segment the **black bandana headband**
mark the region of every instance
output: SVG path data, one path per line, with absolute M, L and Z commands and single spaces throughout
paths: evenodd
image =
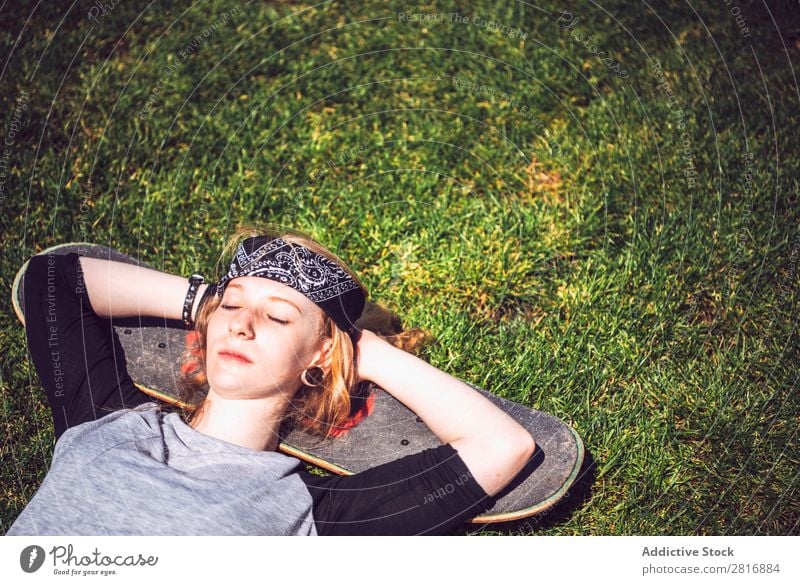
M 298 244 L 290 244 L 283 239 L 266 236 L 257 236 L 245 239 L 238 247 L 228 272 L 217 284 L 217 295 L 221 298 L 227 285 L 232 279 L 243 276 L 254 276 L 267 278 L 284 284 L 300 292 L 329 315 L 338 327 L 352 336 L 359 330 L 354 323 L 361 316 L 366 300 L 364 291 L 341 266 L 326 257 Z

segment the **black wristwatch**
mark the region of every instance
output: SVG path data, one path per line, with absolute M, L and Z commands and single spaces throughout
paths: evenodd
M 183 306 L 182 317 L 183 323 L 188 329 L 192 328 L 194 324 L 191 317 L 191 311 L 194 300 L 200 285 L 204 283 L 204 276 L 197 274 L 193 274 L 188 278 L 189 282 L 189 286 Z

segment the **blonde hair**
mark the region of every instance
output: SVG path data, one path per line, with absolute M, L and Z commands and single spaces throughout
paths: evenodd
M 369 383 L 357 383 L 355 349 L 349 335 L 338 327 L 328 315 L 323 313 L 319 335 L 320 344 L 327 339 L 332 339 L 330 368 L 323 378 L 321 386 L 308 387 L 298 379 L 299 388 L 288 406 L 282 425 L 299 425 L 306 432 L 326 439 L 340 434 L 355 424 L 366 414 Z M 178 379 L 179 395 L 182 418 L 189 424 L 195 419 L 205 399 L 208 388 L 205 366 L 206 337 L 209 318 L 222 302 L 215 294 L 201 306 L 195 320 L 195 329 L 187 337 L 187 347 L 182 358 L 181 373 Z M 388 308 L 367 300 L 361 316 L 355 323 L 361 329 L 368 329 L 389 343 L 407 352 L 416 354 L 434 338 L 429 333 L 419 328 L 404 330 L 399 318 Z M 362 289 L 367 298 L 369 293 L 356 275 L 339 257 L 309 236 L 297 230 L 274 225 L 249 223 L 238 228 L 228 241 L 219 259 L 233 257 L 238 246 L 244 239 L 255 236 L 279 237 L 292 244 L 299 244 L 338 263 Z

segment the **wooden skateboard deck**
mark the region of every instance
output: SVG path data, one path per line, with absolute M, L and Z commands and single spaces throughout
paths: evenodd
M 414 412 L 376 385 L 370 383 L 374 399 L 372 413 L 339 438 L 324 440 L 299 430 L 291 430 L 279 443 L 280 451 L 337 474 L 353 474 L 442 443 Z M 581 438 L 570 426 L 553 416 L 504 399 L 467 382 L 472 387 L 526 428 L 534 438 L 537 448 L 530 462 L 499 495 L 495 507 L 469 521 L 480 524 L 517 520 L 543 512 L 560 500 L 575 480 L 584 458 L 584 448 Z M 129 374 L 139 389 L 165 403 L 180 407 L 177 397 L 177 381 L 180 371 L 180 359 L 184 351 L 187 331 L 181 322 L 150 318 L 111 319 L 125 355 Z M 110 248 L 89 243 L 68 243 L 44 250 L 39 254 L 76 252 L 80 255 L 146 266 L 146 264 Z M 27 266 L 27 261 L 17 273 L 12 289 L 12 302 L 18 318 L 24 325 L 22 276 Z

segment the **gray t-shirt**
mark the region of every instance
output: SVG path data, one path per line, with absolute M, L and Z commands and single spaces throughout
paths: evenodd
M 257 451 L 208 436 L 187 425 L 176 412 L 165 413 L 149 403 L 132 409 L 120 410 L 67 429 L 56 443 L 51 466 L 41 486 L 8 531 L 8 535 L 316 535 L 311 495 L 297 472 L 303 466 L 299 460 L 275 451 Z

